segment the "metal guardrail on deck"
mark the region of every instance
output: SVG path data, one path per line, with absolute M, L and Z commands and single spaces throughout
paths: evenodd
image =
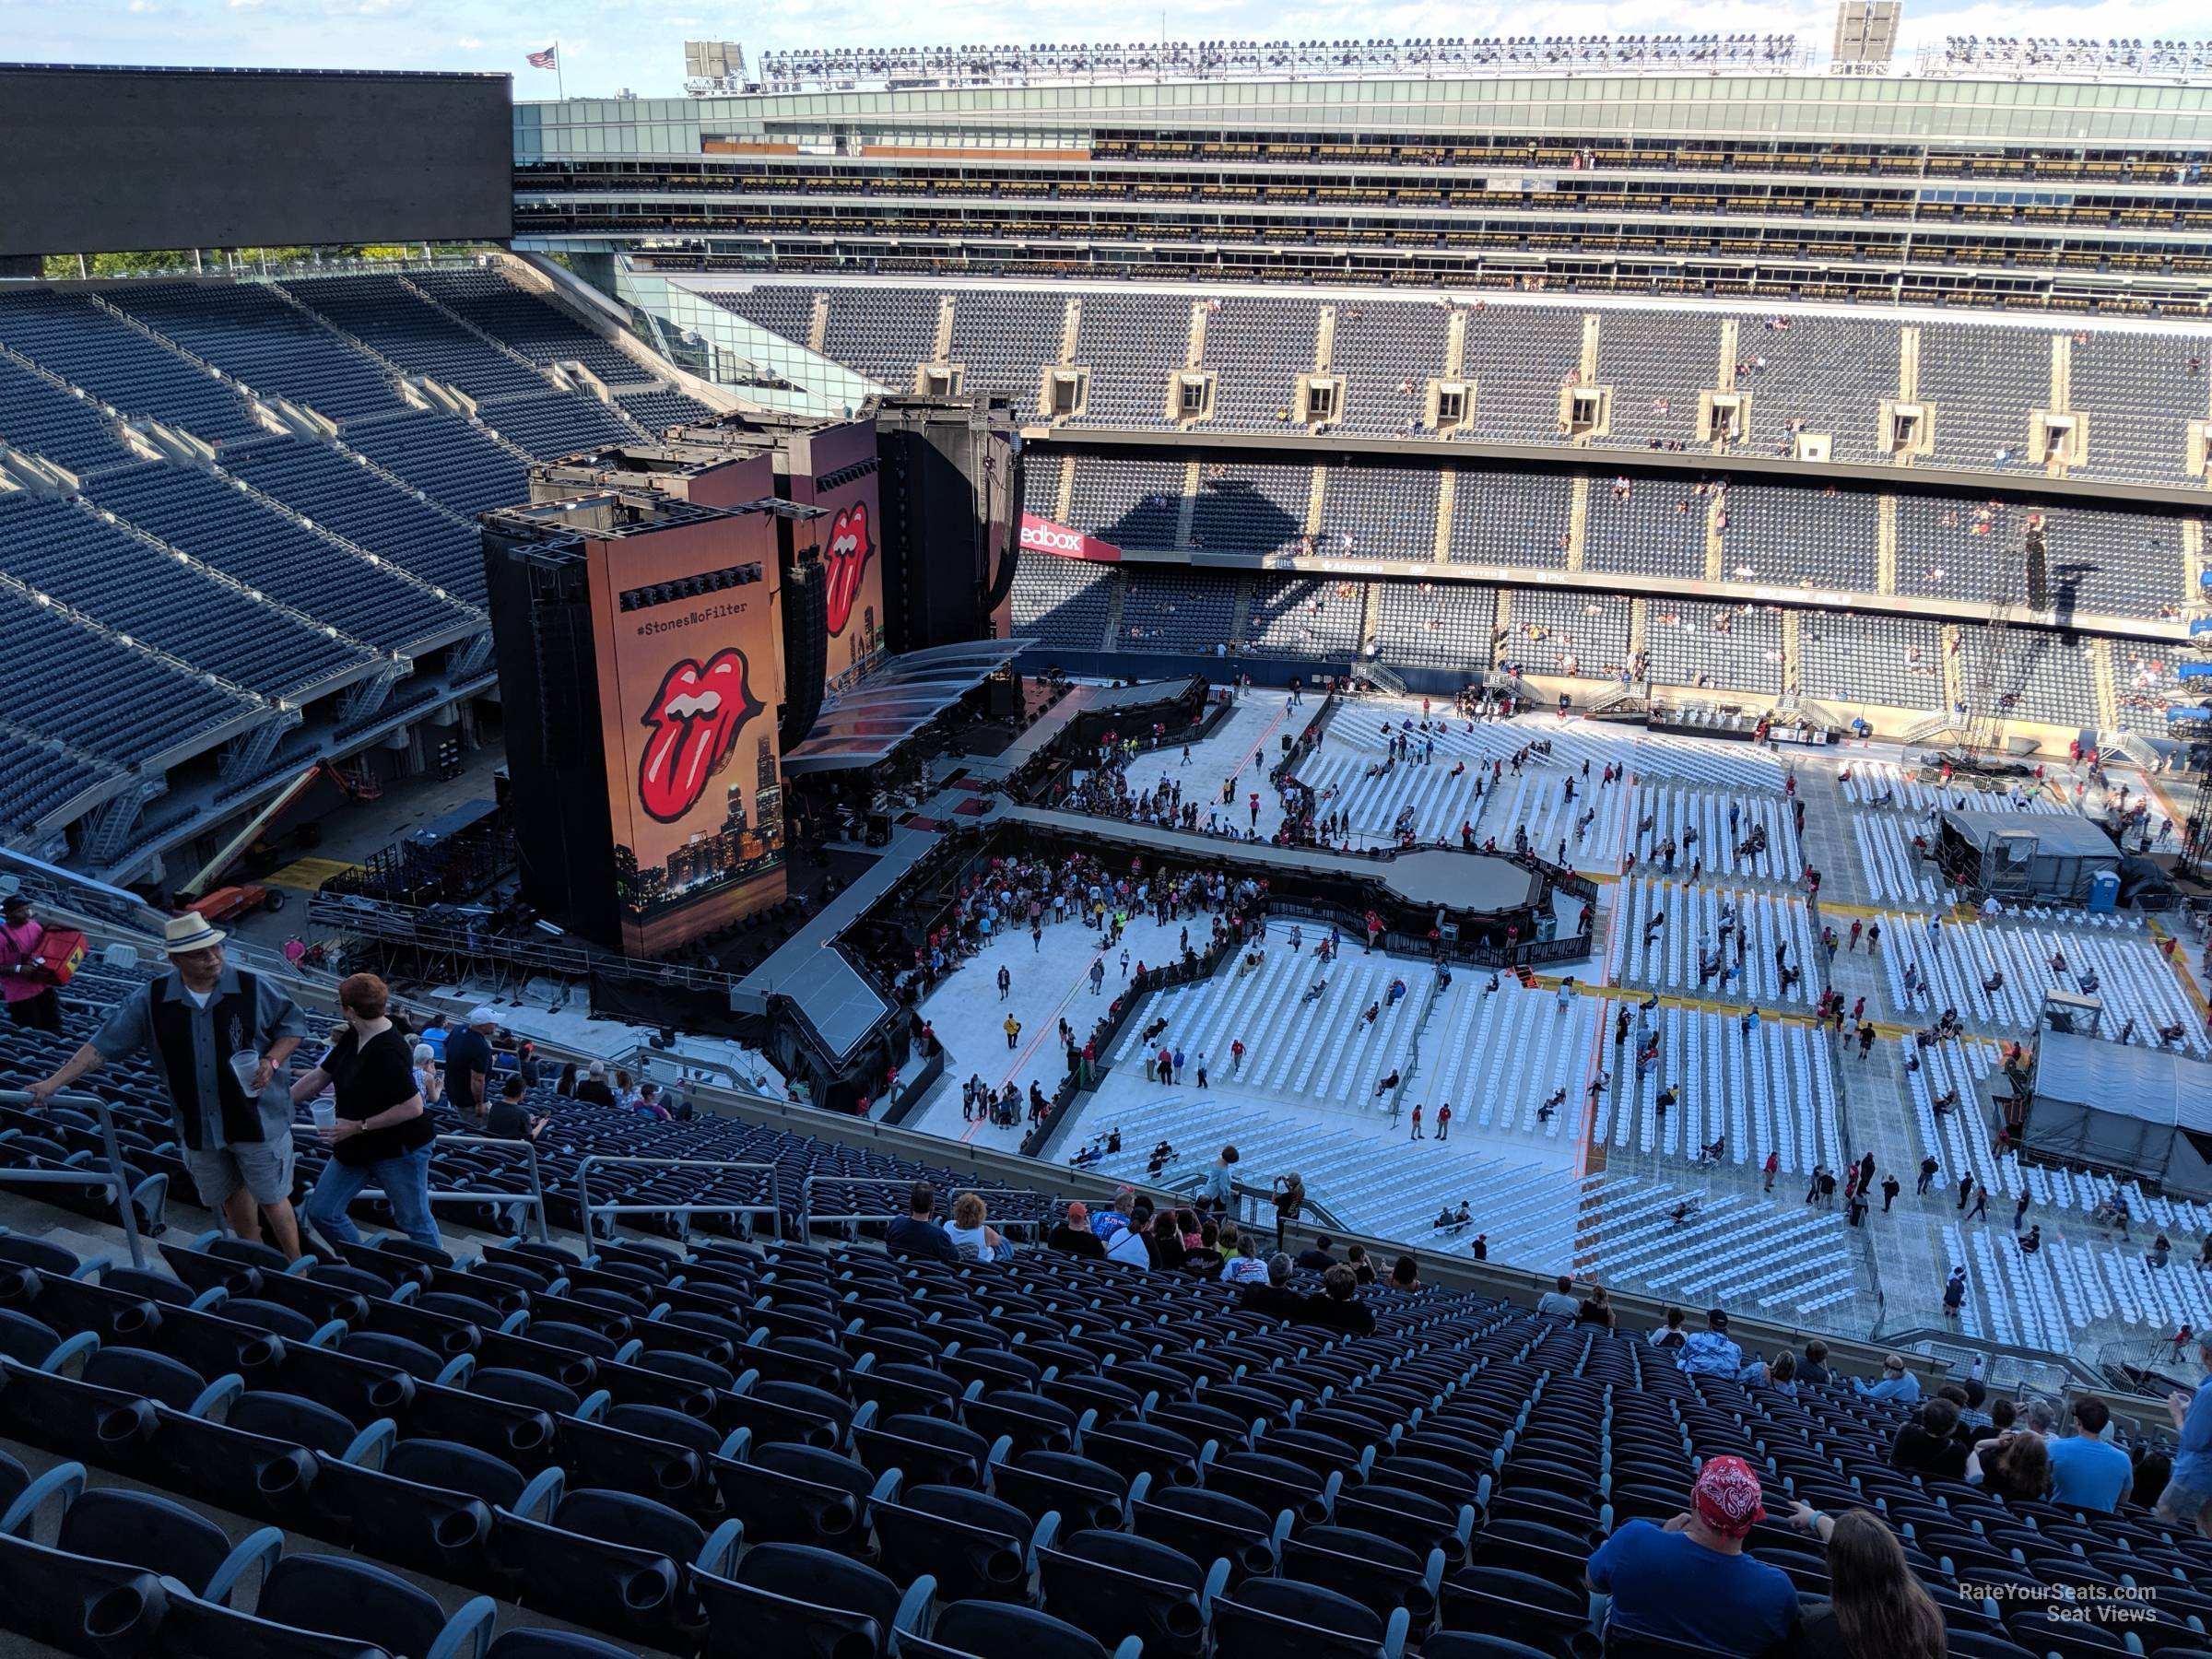
M 46 1103 L 91 1113 L 98 1121 L 108 1168 L 103 1171 L 74 1167 L 50 1170 L 0 1169 L 0 1185 L 14 1186 L 41 1185 L 105 1186 L 113 1194 L 133 1267 L 144 1268 L 146 1262 L 131 1183 L 121 1151 L 111 1110 L 105 1102 L 88 1094 L 76 1092 L 53 1095 Z M 26 1090 L 0 1090 L 0 1104 L 29 1105 L 31 1098 Z
M 592 1155 L 580 1161 L 575 1177 L 583 1232 L 595 1240 L 594 1218 L 628 1215 L 683 1216 L 726 1215 L 748 1218 L 768 1216 L 774 1236 L 781 1236 L 780 1177 L 775 1165 L 764 1163 L 729 1162 L 719 1160 Z M 767 1203 L 718 1202 L 702 1204 L 675 1203 L 625 1204 L 615 1202 L 594 1204 L 590 1195 L 590 1176 L 593 1169 L 616 1167 L 712 1170 L 719 1172 L 746 1171 L 765 1173 L 768 1179 Z

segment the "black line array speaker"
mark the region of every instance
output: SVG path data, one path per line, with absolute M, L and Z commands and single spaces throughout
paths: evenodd
M 2030 524 L 2025 535 L 2026 585 L 2029 606 L 2032 610 L 2044 611 L 2051 607 L 2051 596 L 2046 534 L 2041 521 Z
M 787 753 L 808 736 L 818 715 L 824 697 L 828 653 L 827 587 L 821 564 L 809 559 L 792 562 L 782 579 L 782 616 L 786 696 L 779 727 L 780 753 Z

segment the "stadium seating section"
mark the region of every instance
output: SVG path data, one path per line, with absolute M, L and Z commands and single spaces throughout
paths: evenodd
M 728 1124 L 663 1124 L 550 1100 L 543 1159 L 565 1172 L 583 1155 L 690 1155 L 768 1166 L 781 1180 L 782 1238 L 700 1219 L 688 1236 L 571 1234 L 568 1246 L 507 1235 L 496 1195 L 447 1213 L 487 1241 L 450 1253 L 386 1236 L 292 1265 L 264 1247 L 170 1229 L 144 1270 L 22 1235 L 0 1234 L 0 1567 L 6 1622 L 28 1638 L 73 1653 L 407 1655 L 488 1652 L 493 1659 L 566 1659 L 639 1652 L 970 1655 L 988 1659 L 1146 1654 L 1556 1659 L 1594 1653 L 1583 1561 L 1613 1528 L 1678 1514 L 1700 1465 L 1724 1453 L 1750 1463 L 1770 1511 L 1745 1542 L 1810 1605 L 1831 1592 L 1823 1553 L 1784 1521 L 1789 1500 L 1881 1515 L 1963 1654 L 2205 1653 L 2212 1547 L 2132 1503 L 2104 1514 L 1893 1468 L 1889 1446 L 1912 1408 L 1831 1384 L 1783 1388 L 1683 1371 L 1644 1338 L 1446 1288 L 1362 1292 L 1371 1334 L 1251 1311 L 1228 1286 L 1023 1248 L 1005 1265 L 893 1259 L 859 1238 L 789 1238 L 799 1180 L 855 1176 L 822 1231 L 864 1228 L 928 1168 Z M 159 1227 L 181 1170 L 151 1075 L 128 1063 L 103 1077 L 144 1218 Z M 19 1082 L 64 1054 L 132 977 L 94 964 L 76 981 L 61 1035 L 0 1029 L 0 1082 Z M 100 1148 L 89 1117 L 63 1104 L 6 1109 L 5 1160 L 42 1169 Z M 634 1204 L 757 1200 L 767 1171 L 618 1172 L 609 1195 Z M 521 1196 L 528 1186 L 511 1149 L 441 1144 L 439 1182 Z M 1031 1194 L 984 1189 L 994 1221 L 1018 1237 L 1054 1218 Z M 97 1215 L 92 1194 L 50 1188 L 59 1204 Z

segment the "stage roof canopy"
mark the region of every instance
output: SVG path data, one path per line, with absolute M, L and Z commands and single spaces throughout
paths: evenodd
M 967 641 L 894 656 L 861 682 L 826 700 L 808 736 L 782 757 L 782 769 L 786 775 L 799 776 L 879 765 L 945 710 L 1028 649 L 1031 641 Z

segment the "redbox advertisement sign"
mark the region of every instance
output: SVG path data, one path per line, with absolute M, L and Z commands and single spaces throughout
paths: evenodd
M 1033 513 L 1022 514 L 1018 543 L 1023 550 L 1066 558 L 1104 562 L 1119 562 L 1122 548 Z

